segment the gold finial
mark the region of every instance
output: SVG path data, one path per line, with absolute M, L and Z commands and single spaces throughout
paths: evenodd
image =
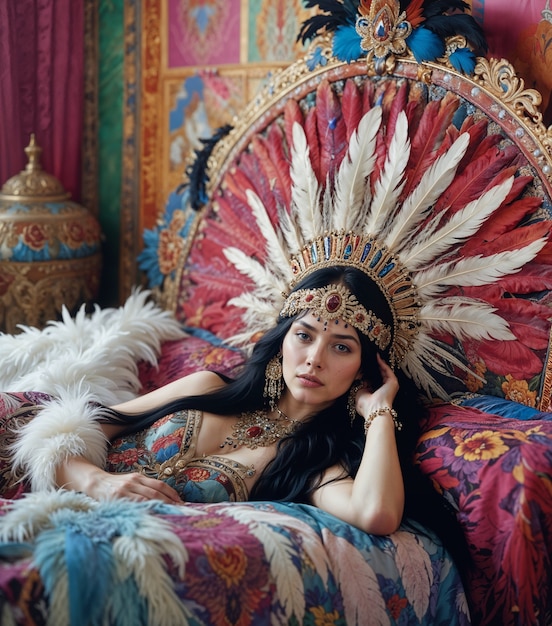
M 42 149 L 36 142 L 36 138 L 34 133 L 31 133 L 30 140 L 29 144 L 24 150 L 28 158 L 28 162 L 25 168 L 27 172 L 34 172 L 42 170 L 40 159 L 42 153 Z
M 59 180 L 52 175 L 43 171 L 40 159 L 43 149 L 37 144 L 35 134 L 31 133 L 29 145 L 25 149 L 28 160 L 25 170 L 10 178 L 3 186 L 0 193 L 0 200 L 9 200 L 30 201 L 40 199 L 51 202 L 58 201 L 63 201 L 70 197 Z

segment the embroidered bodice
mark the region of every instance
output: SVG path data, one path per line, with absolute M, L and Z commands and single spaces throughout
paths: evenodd
M 139 471 L 151 477 L 165 481 L 179 493 L 183 501 L 195 502 L 247 501 L 248 491 L 244 479 L 253 475 L 255 470 L 226 457 L 217 455 L 197 456 L 196 449 L 203 413 L 196 410 L 184 410 L 169 415 L 159 420 L 146 430 L 115 440 L 108 451 L 106 471 L 120 473 L 134 471 Z

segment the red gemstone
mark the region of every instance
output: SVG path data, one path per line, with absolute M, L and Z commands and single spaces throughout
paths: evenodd
M 326 302 L 326 306 L 327 310 L 331 313 L 335 312 L 339 307 L 341 303 L 341 297 L 337 294 L 333 294 L 328 298 Z
M 305 297 L 305 301 L 308 303 L 311 302 L 314 298 L 315 297 L 311 294 L 309 294 Z
M 263 431 L 261 427 L 259 426 L 252 426 L 246 430 L 246 436 L 249 438 L 255 438 L 260 437 Z

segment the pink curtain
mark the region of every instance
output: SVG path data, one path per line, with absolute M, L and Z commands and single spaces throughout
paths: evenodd
M 34 132 L 38 143 L 43 148 L 42 163 L 44 169 L 58 178 L 75 201 L 80 201 L 81 171 L 81 150 L 83 126 L 84 60 L 84 0 L 1 0 L 0 5 L 0 185 L 23 169 L 27 161 L 24 149 L 29 143 L 30 134 Z

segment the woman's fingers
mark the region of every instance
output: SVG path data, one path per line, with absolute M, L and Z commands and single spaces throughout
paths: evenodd
M 102 498 L 126 498 L 139 501 L 160 500 L 169 504 L 181 503 L 180 497 L 176 491 L 165 482 L 136 473 L 126 473 L 122 474 L 108 474 L 101 482 L 101 486 L 96 491 L 95 497 Z

